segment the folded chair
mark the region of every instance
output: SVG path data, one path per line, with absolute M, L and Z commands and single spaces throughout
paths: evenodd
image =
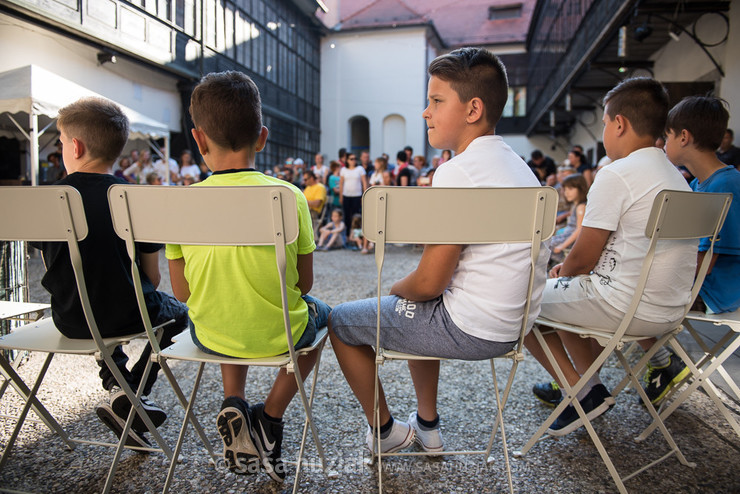
M 519 362 L 523 359 L 522 345 L 528 324 L 528 317 L 535 276 L 535 267 L 540 251 L 541 242 L 550 238 L 554 231 L 558 195 L 554 189 L 547 187 L 517 188 L 413 188 L 380 186 L 368 189 L 363 196 L 363 234 L 375 244 L 378 308 L 376 347 L 374 422 L 373 432 L 374 446 L 380 442 L 378 398 L 378 368 L 387 360 L 445 360 L 432 357 L 415 355 L 386 350 L 380 347 L 380 316 L 381 278 L 386 244 L 464 244 L 525 243 L 531 246 L 530 271 L 521 275 L 529 279 L 518 342 L 514 350 L 495 358 L 512 360 L 512 365 L 503 394 L 498 391 L 494 358 L 490 360 L 497 410 L 486 450 L 400 453 L 373 453 L 378 465 L 379 488 L 382 492 L 382 457 L 408 455 L 483 455 L 488 464 L 493 461 L 490 455 L 497 430 L 500 422 L 502 443 L 510 491 L 513 491 L 503 418 L 503 412 Z M 466 221 L 472 211 L 485 212 L 480 215 L 473 215 L 474 221 Z M 441 230 L 439 225 L 447 225 Z
M 0 239 L 14 240 L 67 242 L 71 260 L 84 313 L 93 339 L 69 339 L 62 335 L 54 325 L 51 318 L 45 318 L 16 329 L 12 333 L 0 337 L 0 349 L 34 352 L 43 352 L 48 354 L 37 378 L 30 389 L 6 358 L 0 354 L 0 367 L 3 375 L 23 399 L 24 405 L 16 424 L 0 459 L 0 469 L 10 455 L 12 447 L 31 407 L 51 430 L 59 435 L 69 449 L 74 449 L 76 443 L 115 446 L 116 450 L 103 491 L 109 492 L 119 460 L 135 415 L 133 410 L 138 410 L 153 437 L 161 449 L 145 448 L 132 448 L 153 451 L 163 451 L 168 457 L 172 457 L 172 452 L 162 438 L 145 412 L 139 400 L 144 381 L 138 393 L 133 391 L 128 385 L 112 359 L 111 352 L 116 346 L 127 343 L 142 334 L 103 339 L 93 316 L 85 282 L 78 243 L 87 236 L 88 229 L 81 197 L 77 190 L 68 186 L 46 186 L 42 187 L 0 187 L 0 210 L 7 212 L 0 216 Z M 133 405 L 121 437 L 117 444 L 71 438 L 37 398 L 36 393 L 41 385 L 53 357 L 57 353 L 95 356 L 97 360 L 105 361 Z
M 194 344 L 188 331 L 178 335 L 171 346 L 161 349 L 152 332 L 139 278 L 135 276 L 135 286 L 143 320 L 153 348 L 152 359 L 160 364 L 185 411 L 185 415 L 163 492 L 169 489 L 188 424 L 192 424 L 214 462 L 218 459 L 202 427 L 192 411 L 205 364 L 225 364 L 284 368 L 295 376 L 306 417 L 296 467 L 294 493 L 297 489 L 307 433 L 310 428 L 320 459 L 322 469 L 327 472 L 324 452 L 312 415 L 312 407 L 321 355 L 328 331 L 323 327 L 310 347 L 295 352 L 289 317 L 286 284 L 286 245 L 296 241 L 299 234 L 296 197 L 287 186 L 219 187 L 190 187 L 136 186 L 114 185 L 109 190 L 109 202 L 116 232 L 126 243 L 132 258 L 134 242 L 146 242 L 200 245 L 246 245 L 275 246 L 278 273 L 281 281 L 284 323 L 289 351 L 285 354 L 267 358 L 235 358 L 215 356 L 199 350 Z M 199 366 L 190 398 L 186 398 L 170 367 L 169 360 L 198 362 Z M 296 358 L 317 348 L 319 349 L 310 394 L 306 393 Z M 188 223 L 171 220 L 184 210 L 188 210 Z
M 680 385 L 674 387 L 662 403 L 659 409 L 660 419 L 664 420 L 686 401 L 691 393 L 701 386 L 737 435 L 740 437 L 740 426 L 719 397 L 717 388 L 709 379 L 715 372 L 724 379 L 728 387 L 734 394 L 736 399 L 740 401 L 740 389 L 734 379 L 724 368 L 723 364 L 740 346 L 740 309 L 730 313 L 710 314 L 692 311 L 688 313 L 684 319 L 683 325 L 688 331 L 705 354 L 695 363 L 678 339 L 672 336 L 668 341 L 678 355 L 689 367 L 690 373 L 684 381 L 689 383 L 688 387 L 682 390 Z M 725 326 L 729 328 L 722 338 L 710 347 L 704 339 L 693 326 L 698 321 L 711 323 L 717 326 Z M 644 440 L 657 428 L 657 421 L 655 421 L 638 436 L 637 440 Z
M 521 456 L 527 453 L 568 405 L 573 405 L 620 492 L 626 493 L 625 481 L 675 454 L 683 465 L 695 466 L 686 460 L 638 381 L 639 372 L 659 348 L 682 329 L 680 325 L 661 336 L 658 340 L 634 367 L 630 366 L 622 350 L 624 345 L 649 337 L 627 336 L 626 332 L 639 306 L 650 271 L 658 242 L 671 241 L 711 237 L 710 247 L 697 273 L 689 301 L 686 305 L 684 315 L 688 311 L 700 289 L 712 255 L 714 243 L 722 226 L 731 201 L 731 194 L 718 194 L 665 190 L 656 195 L 644 233 L 650 240 L 633 298 L 623 320 L 614 333 L 552 321 L 539 317 L 533 330 L 563 385 L 563 399 L 520 452 L 515 452 L 515 456 Z M 616 355 L 627 375 L 611 393 L 616 397 L 628 382 L 635 388 L 671 449 L 667 454 L 632 473 L 623 477 L 617 471 L 576 396 L 612 353 Z M 595 361 L 573 387 L 569 386 L 551 351 L 546 344 L 538 325 L 574 333 L 586 338 L 595 338 L 604 348 Z

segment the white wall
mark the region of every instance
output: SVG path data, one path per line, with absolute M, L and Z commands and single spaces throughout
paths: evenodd
M 0 13 L 0 45 L 2 49 L 0 60 L 0 72 L 32 64 L 40 66 L 46 69 L 169 126 L 170 130 L 180 132 L 181 107 L 175 78 L 119 58 L 118 63 L 99 66 L 96 57 L 99 50 Z
M 322 39 L 321 94 L 321 151 L 331 159 L 336 159 L 337 149 L 350 146 L 349 118 L 359 115 L 368 117 L 370 129 L 370 153 L 373 158 L 384 152 L 393 158 L 400 149 L 397 142 L 384 142 L 384 120 L 390 115 L 400 115 L 405 121 L 405 145 L 411 145 L 416 155 L 424 152 L 426 140 L 426 125 L 421 115 L 425 107 L 427 56 L 426 27 L 354 33 L 333 33 Z
M 740 34 L 737 30 L 740 26 L 740 0 L 732 0 L 728 16 L 731 24 L 727 41 L 719 46 L 707 48 L 724 70 L 725 76 L 721 77 L 714 65 L 697 44 L 687 34 L 682 34 L 678 42 L 671 41 L 653 57 L 655 63 L 654 72 L 656 79 L 666 82 L 714 81 L 718 88 L 718 95 L 726 100 L 730 106 L 730 127 L 740 131 L 740 56 Z M 701 20 L 698 36 L 708 42 L 726 32 L 726 25 L 718 15 L 708 15 Z M 694 28 L 690 25 L 689 32 Z

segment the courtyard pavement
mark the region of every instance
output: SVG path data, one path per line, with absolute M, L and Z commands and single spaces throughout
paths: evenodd
M 697 391 L 666 422 L 685 456 L 697 465 L 690 469 L 672 458 L 626 482 L 626 488 L 635 493 L 740 493 L 740 440 L 705 395 Z M 339 475 L 329 480 L 319 468 L 308 466 L 302 473 L 299 491 L 314 493 L 369 493 L 377 490 L 377 468 L 366 466 L 364 448 L 366 425 L 358 405 L 340 371 L 329 344 L 322 359 L 314 413 L 331 469 Z M 0 492 L 91 493 L 101 490 L 114 451 L 104 447 L 81 445 L 71 452 L 41 422 L 26 423 L 5 467 L 0 472 Z M 535 446 L 525 457 L 511 459 L 515 493 L 617 492 L 614 484 L 584 428 L 560 439 L 546 439 Z M 481 457 L 449 456 L 437 459 L 419 457 L 389 458 L 385 463 L 384 490 L 390 493 L 468 493 L 508 491 L 500 441 L 493 448 L 494 463 L 487 466 Z M 485 447 L 493 415 L 489 365 L 485 362 L 443 361 L 438 401 L 446 445 L 456 449 Z M 38 396 L 65 428 L 76 437 L 114 439 L 113 434 L 96 418 L 95 405 L 107 396 L 97 376 L 97 364 L 89 357 L 56 356 Z M 617 397 L 617 405 L 593 423 L 619 471 L 626 474 L 666 453 L 668 447 L 657 432 L 640 444 L 633 440 L 650 422 L 647 412 L 637 401 L 637 393 L 630 388 Z M 238 477 L 219 465 L 213 466 L 190 428 L 172 489 L 172 493 L 278 493 L 291 491 L 294 467 L 290 465 L 286 484 L 277 484 L 264 474 Z M 311 293 L 333 306 L 341 302 L 375 295 L 376 274 L 373 257 L 349 251 L 315 252 L 315 284 Z M 532 398 L 531 384 L 550 378 L 530 356 L 521 363 L 505 413 L 507 437 L 510 451 L 520 449 L 551 411 Z M 140 455 L 127 450 L 122 456 L 112 493 L 152 493 L 162 491 L 168 464 L 163 454 Z M 223 399 L 219 368 L 207 366 L 195 411 L 217 452 L 222 448 L 214 420 Z M 407 368 L 401 363 L 388 363 L 380 371 L 393 414 L 403 421 L 416 406 Z M 150 397 L 169 412 L 169 419 L 160 429 L 165 439 L 174 445 L 184 413 L 164 377 L 160 376 Z M 384 290 L 415 266 L 421 251 L 408 247 L 389 247 L 384 269 Z M 283 458 L 295 457 L 302 427 L 302 408 L 296 399 L 287 410 Z M 254 368 L 248 372 L 247 398 L 252 404 L 263 400 L 272 382 L 274 371 Z M 43 269 L 39 256 L 29 259 L 31 301 L 49 301 L 39 282 Z M 189 392 L 196 369 L 195 364 L 177 363 L 172 367 L 185 392 Z M 622 378 L 615 358 L 608 360 L 601 377 L 610 389 Z M 0 402 L 0 415 L 18 412 L 21 403 L 11 390 Z M 37 373 L 43 359 L 32 354 L 19 370 L 27 378 Z M 0 417 L 0 447 L 4 447 L 12 429 L 12 422 Z M 160 289 L 170 291 L 166 262 L 162 257 L 163 282 Z M 509 363 L 499 365 L 499 385 L 505 384 Z M 316 451 L 309 439 L 308 462 L 318 463 Z M 725 401 L 738 418 L 740 406 L 725 397 Z M 132 354 L 142 346 L 134 343 Z

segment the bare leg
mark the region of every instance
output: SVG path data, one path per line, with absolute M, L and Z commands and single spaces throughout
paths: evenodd
M 286 372 L 285 369 L 280 369 L 273 385 L 265 401 L 265 412 L 270 416 L 274 418 L 282 418 L 283 414 L 297 392 L 298 388 L 296 381 L 295 376 Z M 298 364 L 302 378 L 305 381 L 312 370 L 316 361 L 318 354 L 318 349 L 306 354 L 298 357 Z
M 555 332 L 543 335 L 547 343 L 566 379 L 571 386 L 577 383 L 580 376 L 571 363 L 559 337 Z M 524 338 L 524 343 L 526 347 L 535 358 L 550 374 L 562 387 L 562 384 L 539 342 L 532 331 Z
M 221 364 L 221 370 L 225 397 L 236 396 L 245 400 L 245 388 L 248 366 L 243 365 L 225 364 Z
M 638 342 L 644 351 L 647 352 L 657 341 L 655 337 L 643 340 L 638 340 Z
M 417 413 L 422 419 L 432 422 L 437 416 L 437 397 L 440 362 L 437 360 L 408 360 L 408 366 L 415 388 L 417 399 Z
M 603 348 L 596 342 L 596 348 L 592 345 L 593 339 L 589 338 L 582 338 L 576 334 L 565 331 L 559 331 L 558 334 L 566 348 L 579 374 L 583 375 L 590 366 L 597 358 Z
M 343 343 L 334 333 L 329 322 L 329 334 L 334 351 L 343 373 L 354 394 L 360 402 L 369 424 L 373 424 L 374 381 L 375 371 L 375 352 L 370 345 L 352 346 Z M 385 424 L 390 418 L 390 414 L 381 385 L 379 391 L 380 425 Z

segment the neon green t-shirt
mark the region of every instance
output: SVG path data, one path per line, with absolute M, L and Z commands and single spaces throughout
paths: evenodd
M 169 259 L 185 258 L 184 274 L 191 293 L 187 303 L 198 340 L 206 347 L 222 354 L 246 358 L 256 358 L 278 355 L 288 351 L 283 320 L 279 277 L 277 271 L 275 249 L 271 246 L 204 246 L 167 244 L 165 256 Z M 211 175 L 205 180 L 193 186 L 286 185 L 293 189 L 297 199 L 299 222 L 299 236 L 297 241 L 286 246 L 287 263 L 286 280 L 291 325 L 294 343 L 298 341 L 306 327 L 308 316 L 308 309 L 298 287 L 297 255 L 310 254 L 315 248 L 311 219 L 306 199 L 300 189 L 283 181 L 254 170 L 232 170 Z M 265 211 L 245 211 L 244 214 L 265 214 Z

